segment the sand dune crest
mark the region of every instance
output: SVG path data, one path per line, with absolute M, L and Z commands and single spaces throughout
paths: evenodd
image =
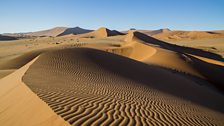
M 34 60 L 23 67 L 12 74 L 0 80 L 0 102 L 1 100 L 0 109 L 0 124 L 6 126 L 16 126 L 20 125 L 25 126 L 34 126 L 38 125 L 45 126 L 69 126 L 69 124 L 63 120 L 60 116 L 57 115 L 42 101 L 22 82 L 22 77 L 28 68 L 35 60 Z
M 30 88 L 34 92 L 56 112 L 72 125 L 88 125 L 92 124 L 99 125 L 171 125 L 208 125 L 212 124 L 223 125 L 222 114 L 215 111 L 224 111 L 223 108 L 224 103 L 222 102 L 223 96 L 205 88 L 201 87 L 192 81 L 168 71 L 156 67 L 152 67 L 142 63 L 120 56 L 93 49 L 84 49 L 68 49 L 49 52 L 41 55 L 36 62 L 32 64 L 22 79 Z

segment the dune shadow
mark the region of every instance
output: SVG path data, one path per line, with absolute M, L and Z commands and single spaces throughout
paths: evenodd
M 139 32 L 134 32 L 134 36 L 135 36 L 139 39 L 144 41 L 145 42 L 149 44 L 152 44 L 157 45 L 165 49 L 166 49 L 177 52 L 181 53 L 185 53 L 195 55 L 204 57 L 220 61 L 222 61 L 223 63 L 224 59 L 220 55 L 209 52 L 199 49 L 198 49 L 187 47 L 180 46 L 172 44 L 165 42 L 162 41 L 149 36 Z
M 0 36 L 0 41 L 6 41 L 15 40 L 19 40 L 15 37 L 8 36 L 0 35 Z
M 82 34 L 92 32 L 92 30 L 83 29 L 78 27 L 74 27 L 76 28 L 67 28 L 65 31 L 58 35 L 59 36 L 61 36 L 71 34 Z
M 9 60 L 10 61 L 1 62 L 0 65 L 0 70 L 14 69 L 18 69 L 20 68 L 32 60 L 43 52 L 45 51 L 43 50 L 35 50 L 37 51 L 32 51 L 19 56 Z
M 131 80 L 135 82 L 138 82 L 149 87 L 160 91 L 177 97 L 206 107 L 220 112 L 224 113 L 224 96 L 221 94 L 209 89 L 202 86 L 201 86 L 192 80 L 188 79 L 182 75 L 160 68 L 162 67 L 152 66 L 148 65 L 141 62 L 137 61 L 121 56 L 97 50 L 89 49 L 90 50 L 86 51 L 86 55 L 90 60 L 104 69 L 108 71 L 123 77 Z
M 208 63 L 201 60 L 192 56 L 188 55 L 188 57 L 190 57 L 193 62 L 192 61 L 193 67 L 194 67 L 204 76 L 208 79 L 208 81 L 212 82 L 214 85 L 215 86 L 222 90 L 223 92 L 224 90 L 224 67 L 222 66 L 221 66 L 214 64 Z
M 121 35 L 125 35 L 125 34 L 115 30 L 111 30 L 107 29 L 106 30 L 108 34 L 108 36 L 114 36 Z

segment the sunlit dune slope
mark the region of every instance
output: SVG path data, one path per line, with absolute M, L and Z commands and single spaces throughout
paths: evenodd
M 34 60 L 24 66 L 12 74 L 0 80 L 0 102 L 1 100 L 0 109 L 0 124 L 3 126 L 34 126 L 38 125 L 45 126 L 68 126 L 70 125 L 59 116 L 51 110 L 47 104 L 45 103 L 25 85 L 22 81 L 22 77 L 31 64 L 36 60 L 34 58 Z

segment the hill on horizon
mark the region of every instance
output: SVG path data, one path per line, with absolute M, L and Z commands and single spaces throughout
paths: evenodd
M 89 30 L 78 27 L 71 28 L 65 27 L 57 27 L 47 30 L 40 31 L 28 33 L 25 35 L 34 36 L 51 36 L 53 37 L 66 35 L 71 34 L 81 34 L 90 32 L 93 30 Z

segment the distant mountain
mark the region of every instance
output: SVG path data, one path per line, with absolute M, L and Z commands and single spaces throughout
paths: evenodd
M 33 36 L 53 36 L 53 37 L 66 35 L 71 34 L 81 34 L 91 32 L 92 30 L 83 29 L 79 27 L 70 28 L 64 27 L 55 27 L 57 28 L 53 28 L 48 30 L 39 31 L 35 32 L 27 33 L 24 35 Z

